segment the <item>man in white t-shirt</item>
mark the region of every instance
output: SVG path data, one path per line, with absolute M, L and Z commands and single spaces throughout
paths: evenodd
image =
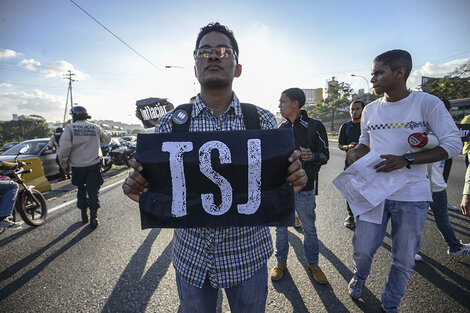
M 358 299 L 362 294 L 365 281 L 369 274 L 374 254 L 383 241 L 389 219 L 391 220 L 392 260 L 388 279 L 382 297 L 382 311 L 387 312 L 396 312 L 404 295 L 406 287 L 415 266 L 414 257 L 420 246 L 429 204 L 432 199 L 429 179 L 427 177 L 426 163 L 432 163 L 459 155 L 461 147 L 459 131 L 439 98 L 423 92 L 410 92 L 406 87 L 406 81 L 411 71 L 412 65 L 411 55 L 403 50 L 391 50 L 376 57 L 373 64 L 371 82 L 376 93 L 385 95 L 364 108 L 362 118 L 359 145 L 347 152 L 347 163 L 351 164 L 371 150 L 377 151 L 383 160 L 374 167 L 377 171 L 385 174 L 397 170 L 408 177 L 408 183 L 385 200 L 382 224 L 376 224 L 357 219 L 353 241 L 354 275 L 349 284 L 349 294 L 354 299 Z M 439 138 L 439 146 L 426 151 L 409 153 L 408 136 L 413 133 L 431 131 Z

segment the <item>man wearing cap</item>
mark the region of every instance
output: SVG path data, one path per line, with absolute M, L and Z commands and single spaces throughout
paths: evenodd
M 71 114 L 73 119 L 73 123 L 67 125 L 60 139 L 60 145 L 61 149 L 60 158 L 60 162 L 66 173 L 72 172 L 72 184 L 78 187 L 77 196 L 77 206 L 81 211 L 82 223 L 89 223 L 87 209 L 90 208 L 90 225 L 94 228 L 98 227 L 97 211 L 100 206 L 98 197 L 100 187 L 103 183 L 103 179 L 101 175 L 101 163 L 100 159 L 101 155 L 100 144 L 109 144 L 111 137 L 99 126 L 86 120 L 91 118 L 84 107 L 80 106 L 74 106 L 71 110 Z

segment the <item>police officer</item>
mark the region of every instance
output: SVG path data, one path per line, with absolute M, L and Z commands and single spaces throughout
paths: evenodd
M 60 139 L 60 163 L 67 173 L 72 171 L 72 184 L 78 187 L 77 198 L 77 206 L 81 211 L 82 223 L 88 223 L 88 217 L 87 208 L 90 208 L 90 223 L 93 228 L 98 227 L 97 211 L 100 206 L 98 197 L 100 187 L 103 182 L 100 170 L 101 163 L 100 160 L 101 153 L 100 144 L 109 144 L 111 137 L 99 126 L 86 120 L 91 118 L 84 107 L 80 106 L 74 106 L 71 110 L 73 123 L 67 125 Z

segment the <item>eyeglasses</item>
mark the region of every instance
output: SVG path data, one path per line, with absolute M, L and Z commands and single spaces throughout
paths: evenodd
M 200 48 L 195 50 L 193 54 L 195 60 L 198 59 L 208 59 L 212 54 L 216 54 L 218 57 L 223 58 L 228 58 L 232 57 L 236 59 L 237 55 L 233 48 L 225 47 L 218 47 L 216 48 Z

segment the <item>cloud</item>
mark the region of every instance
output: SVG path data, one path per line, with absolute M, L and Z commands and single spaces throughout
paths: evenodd
M 86 79 L 90 76 L 74 68 L 74 66 L 68 62 L 63 60 L 46 63 L 42 64 L 34 59 L 24 59 L 18 64 L 22 67 L 28 70 L 42 73 L 46 78 L 50 78 L 61 77 L 65 74 L 70 70 L 74 74 L 76 74 L 72 78 L 82 80 Z
M 421 85 L 421 78 L 422 76 L 438 78 L 447 75 L 457 68 L 470 60 L 470 57 L 465 59 L 458 59 L 454 60 L 438 65 L 432 63 L 428 61 L 420 68 L 416 70 L 412 71 L 408 80 L 408 88 L 414 89 Z
M 53 78 L 57 77 L 61 78 L 70 70 L 75 74 L 73 77 L 78 80 L 84 80 L 90 77 L 89 76 L 75 68 L 72 64 L 64 60 L 60 60 L 51 62 L 42 62 L 38 61 L 33 58 L 30 59 L 24 58 L 17 64 L 22 68 L 29 70 L 29 71 L 38 72 L 42 74 L 47 78 Z M 0 49 L 0 59 L 6 59 L 22 57 L 24 56 L 23 54 L 9 49 Z
M 41 64 L 33 59 L 24 59 L 18 64 L 21 66 L 31 71 L 37 71 Z
M 0 49 L 0 60 L 3 59 L 8 59 L 17 57 L 21 55 L 21 53 L 18 53 L 12 50 L 8 49 Z
M 72 71 L 75 75 L 73 78 L 75 79 L 82 80 L 86 79 L 90 76 L 74 68 L 74 66 L 68 62 L 63 60 L 60 61 L 56 61 L 51 63 L 44 64 L 41 68 L 41 72 L 44 73 L 47 78 L 60 77 L 67 73 L 68 70 Z
M 0 88 L 8 88 L 12 87 L 12 84 L 8 83 L 0 83 Z
M 30 92 L 18 91 L 0 91 L 0 120 L 9 120 L 12 118 L 12 114 L 38 114 L 38 113 L 49 121 L 60 120 L 63 113 L 64 99 L 58 96 L 46 93 L 37 89 Z

